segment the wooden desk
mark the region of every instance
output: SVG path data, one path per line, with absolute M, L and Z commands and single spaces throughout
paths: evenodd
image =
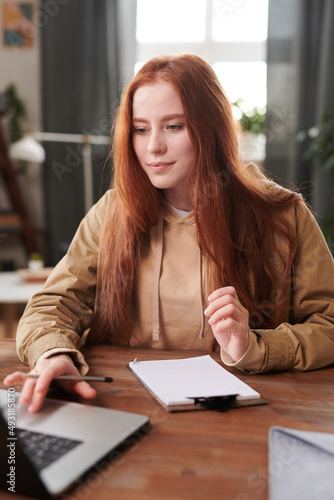
M 322 432 L 334 433 L 334 367 L 306 373 L 288 372 L 249 376 L 231 369 L 269 401 L 269 405 L 235 409 L 224 413 L 209 411 L 188 412 L 168 414 L 152 397 L 125 366 L 137 356 L 140 360 L 153 359 L 179 358 L 203 353 L 172 350 L 168 351 L 103 346 L 86 348 L 84 352 L 94 375 L 111 375 L 115 378 L 112 384 L 97 384 L 98 396 L 91 404 L 148 415 L 154 425 L 153 430 L 124 451 L 99 474 L 93 473 L 79 486 L 70 492 L 67 498 L 79 500 L 106 500 L 112 498 L 119 500 L 157 500 L 164 499 L 177 500 L 192 499 L 263 500 L 268 498 L 268 432 L 270 427 L 275 425 Z M 1 382 L 4 374 L 23 368 L 16 356 L 13 339 L 0 340 L 1 372 Z M 1 499 L 13 499 L 12 493 L 1 492 Z M 54 390 L 56 396 L 65 395 L 58 390 Z M 218 354 L 211 354 L 218 361 Z

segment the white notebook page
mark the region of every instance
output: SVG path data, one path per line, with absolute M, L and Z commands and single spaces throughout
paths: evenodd
M 215 361 L 208 355 L 203 356 L 174 360 L 136 361 L 130 362 L 129 366 L 147 387 L 166 405 L 193 404 L 193 400 L 187 398 L 219 396 L 238 394 L 237 399 L 245 399 L 260 398 L 260 394 L 225 369 Z

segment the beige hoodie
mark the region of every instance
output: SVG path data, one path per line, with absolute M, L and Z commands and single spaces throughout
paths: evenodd
M 181 218 L 168 206 L 158 225 L 151 228 L 142 251 L 135 290 L 133 311 L 134 327 L 130 345 L 205 351 L 220 350 L 203 313 L 207 305 L 208 290 L 206 284 L 206 267 L 196 240 L 196 228 L 192 212 Z M 287 214 L 296 229 L 299 243 L 297 252 L 290 274 L 292 287 L 286 298 L 286 304 L 293 307 L 290 313 L 286 310 L 277 316 L 277 328 L 270 330 L 255 330 L 250 333 L 250 344 L 244 356 L 236 364 L 225 352 L 221 352 L 222 359 L 225 363 L 254 373 L 262 371 L 288 369 L 308 370 L 334 363 L 334 263 L 317 223 L 302 201 Z M 112 201 L 113 193 L 110 189 L 89 212 L 80 225 L 67 254 L 59 263 L 49 277 L 43 290 L 31 299 L 19 324 L 17 335 L 17 348 L 20 359 L 32 367 L 42 354 L 53 349 L 70 349 L 82 373 L 88 369 L 79 350 L 83 333 L 90 327 L 94 307 L 100 231 L 108 206 Z
M 191 350 L 220 350 L 204 314 L 204 309 L 208 306 L 206 280 L 206 268 L 196 238 L 196 228 L 194 218 L 192 213 L 180 218 L 171 207 L 166 206 L 163 215 L 157 225 L 153 227 L 147 237 L 145 247 L 140 260 L 134 304 L 134 331 L 129 345 L 142 345 L 163 348 L 177 348 Z

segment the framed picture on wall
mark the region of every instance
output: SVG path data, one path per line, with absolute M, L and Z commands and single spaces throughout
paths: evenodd
M 31 2 L 9 1 L 2 1 L 2 33 L 3 45 L 6 47 L 10 47 L 29 48 L 33 47 L 34 39 L 33 10 L 33 5 Z

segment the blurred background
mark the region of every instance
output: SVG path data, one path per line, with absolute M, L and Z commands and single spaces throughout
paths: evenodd
M 112 176 L 112 166 L 107 158 L 111 123 L 124 86 L 145 61 L 158 54 L 190 52 L 200 55 L 212 65 L 234 106 L 235 118 L 240 121 L 244 133 L 239 143 L 245 160 L 255 161 L 282 185 L 299 188 L 314 211 L 332 250 L 334 239 L 334 75 L 333 50 L 334 2 L 330 0 L 49 0 L 6 1 L 0 0 L 0 121 L 0 336 L 13 334 L 16 319 L 29 296 L 41 286 L 44 279 L 38 265 L 47 273 L 65 253 L 80 221 L 90 207 L 108 189 Z M 23 273 L 29 267 L 37 271 L 37 275 Z

